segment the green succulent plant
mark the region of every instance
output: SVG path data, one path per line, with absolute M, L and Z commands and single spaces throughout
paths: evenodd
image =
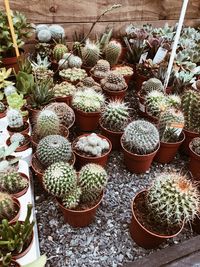
M 9 219 L 11 217 L 15 210 L 14 202 L 10 194 L 4 192 L 0 192 L 0 221 L 6 218 Z
M 10 85 L 13 85 L 14 83 L 10 81 L 7 80 L 9 77 L 12 71 L 12 70 L 10 67 L 7 71 L 6 68 L 0 68 L 0 90 L 1 90 Z M 1 101 L 4 97 L 4 92 L 2 91 L 0 91 L 0 99 Z

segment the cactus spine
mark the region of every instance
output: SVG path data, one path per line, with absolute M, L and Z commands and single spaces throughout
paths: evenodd
M 127 85 L 123 76 L 115 73 L 114 71 L 110 71 L 107 76 L 103 79 L 101 80 L 101 84 L 103 87 L 103 89 L 111 91 L 119 91 L 124 90 L 127 86 Z
M 143 83 L 141 92 L 144 94 L 150 93 L 152 91 L 157 91 L 164 92 L 164 87 L 162 83 L 159 79 L 155 78 L 150 78 L 150 79 L 144 82 Z
M 84 65 L 89 67 L 93 67 L 97 62 L 99 59 L 100 54 L 100 50 L 99 46 L 93 43 L 92 43 L 88 40 L 87 39 L 86 44 L 83 48 L 81 54 L 82 52 L 82 57 Z
M 120 43 L 114 40 L 110 41 L 107 45 L 104 50 L 105 57 L 108 62 L 109 62 L 111 66 L 116 65 L 118 61 L 122 51 L 122 47 Z
M 8 124 L 10 128 L 19 128 L 23 126 L 24 124 L 22 115 L 20 111 L 19 110 L 11 109 L 12 110 L 8 110 L 7 115 Z
M 82 64 L 82 59 L 81 58 L 77 56 L 71 55 L 68 60 L 68 63 L 70 68 L 75 68 L 73 67 L 77 68 L 81 68 Z
M 9 194 L 1 192 L 0 193 L 0 221 L 6 218 L 9 219 L 14 212 L 14 203 L 12 198 Z
M 13 143 L 18 142 L 21 147 L 25 142 L 25 136 L 20 133 L 14 133 L 10 138 L 10 142 Z
M 62 60 L 63 55 L 68 52 L 68 48 L 63 44 L 58 44 L 54 47 L 53 51 L 53 55 L 54 59 L 58 62 L 61 58 Z
M 110 70 L 110 63 L 106 60 L 101 59 L 99 60 L 98 60 L 96 64 L 91 70 L 92 73 L 97 77 L 101 78 L 105 78 L 108 74 Z
M 0 190 L 10 193 L 10 194 L 17 193 L 23 189 L 27 186 L 28 186 L 28 183 L 27 179 L 20 175 L 21 174 L 15 171 L 7 171 L 9 172 L 1 173 L 0 174 Z
M 80 187 L 76 186 L 75 189 L 71 190 L 69 194 L 62 198 L 62 203 L 64 207 L 69 209 L 73 209 L 77 207 L 79 205 L 82 193 L 82 189 Z

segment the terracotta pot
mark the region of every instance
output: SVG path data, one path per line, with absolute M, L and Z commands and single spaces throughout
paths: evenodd
M 18 198 L 24 195 L 24 193 L 25 195 L 29 187 L 29 183 L 30 181 L 27 175 L 23 173 L 19 172 L 20 176 L 24 178 L 28 181 L 28 183 L 26 187 L 20 191 L 16 193 L 12 193 L 12 196 L 16 198 Z
M 38 115 L 38 114 L 40 111 L 40 109 L 35 109 L 31 108 L 28 104 L 27 107 L 27 108 L 29 112 L 29 120 L 32 127 L 35 123 Z
M 135 86 L 135 91 L 138 92 L 139 92 L 142 86 L 143 82 L 148 80 L 148 77 L 140 74 L 137 72 L 136 72 L 134 76 Z
M 13 68 L 14 68 L 15 72 L 18 73 L 19 69 L 18 63 L 17 61 L 17 57 L 9 57 L 7 58 L 2 58 L 2 61 L 3 65 L 6 69 Z
M 158 147 L 155 151 L 149 154 L 144 155 L 140 155 L 134 154 L 130 152 L 123 146 L 122 138 L 121 136 L 121 140 L 120 140 L 123 151 L 124 157 L 124 162 L 127 168 L 130 172 L 139 174 L 144 173 L 148 170 L 149 170 L 150 167 L 154 157 L 159 149 L 160 145 Z
M 78 128 L 83 131 L 93 131 L 97 129 L 99 124 L 100 112 L 86 112 L 79 110 L 74 109 L 75 115 L 75 122 Z
M 101 77 L 95 76 L 92 71 L 90 71 L 90 76 L 94 79 L 95 83 L 96 81 L 99 85 L 100 83 L 103 78 Z
M 123 134 L 123 132 L 116 132 L 106 129 L 102 124 L 100 120 L 100 128 L 103 135 L 109 139 L 112 145 L 112 150 L 117 150 L 121 149 L 121 145 L 120 141 L 121 137 Z
M 16 207 L 16 212 L 15 216 L 11 219 L 10 218 L 9 223 L 12 223 L 18 220 L 20 215 L 21 209 L 21 205 L 19 201 L 16 197 L 12 196 L 13 202 L 14 200 L 14 204 Z
M 193 138 L 198 137 L 199 137 L 199 133 L 192 132 L 185 129 L 183 129 L 183 131 L 185 135 L 185 139 L 183 143 L 182 144 L 181 149 L 184 154 L 189 155 L 189 144 L 192 140 Z
M 109 139 L 102 135 L 98 134 L 99 137 L 107 140 L 109 144 L 109 150 L 106 152 L 101 156 L 95 157 L 97 156 L 86 156 L 81 153 L 75 149 L 75 145 L 79 138 L 90 135 L 88 134 L 83 134 L 74 140 L 72 144 L 72 148 L 75 154 L 76 158 L 76 164 L 79 170 L 82 166 L 83 166 L 89 163 L 94 163 L 103 166 L 104 168 L 107 163 L 109 155 L 112 149 L 112 145 Z
M 72 96 L 68 95 L 70 96 L 65 96 L 55 97 L 55 102 L 63 102 L 67 104 L 67 105 L 71 107 Z
M 10 262 L 11 265 L 8 266 L 17 267 L 21 267 L 21 265 L 14 260 L 11 260 L 11 264 Z M 3 266 L 1 260 L 0 262 L 0 266 Z
M 200 155 L 199 155 L 195 152 L 193 151 L 191 142 L 190 141 L 189 148 L 189 170 L 191 173 L 194 179 L 200 181 Z
M 57 198 L 56 199 L 63 214 L 65 222 L 72 226 L 73 227 L 79 228 L 88 226 L 89 225 L 92 223 L 95 217 L 96 213 L 96 211 L 102 201 L 103 197 L 103 192 L 97 204 L 91 208 L 84 210 L 76 211 L 78 210 L 72 210 L 65 208 L 62 204 L 61 200 Z
M 21 152 L 27 150 L 30 146 L 30 136 L 28 134 L 24 134 L 26 140 L 27 140 L 25 144 L 21 146 L 20 146 L 14 151 L 17 152 Z M 9 146 L 11 144 L 10 140 L 10 136 L 6 141 L 6 144 Z
M 142 190 L 144 191 L 139 192 L 133 199 L 131 203 L 132 217 L 132 219 L 130 225 L 130 232 L 131 236 L 136 243 L 138 245 L 146 249 L 152 249 L 157 247 L 167 239 L 172 238 L 178 235 L 182 230 L 184 226 L 184 223 L 183 223 L 178 232 L 173 235 L 167 236 L 169 235 L 160 235 L 152 232 L 147 229 L 141 224 L 137 218 L 133 208 L 133 204 L 136 202 L 138 197 L 145 192 L 146 192 L 146 190 Z
M 154 158 L 155 161 L 163 164 L 171 162 L 174 158 L 179 148 L 183 142 L 185 138 L 185 134 L 182 132 L 180 137 L 180 141 L 172 143 L 162 142 L 161 140 L 160 145 L 160 147 Z
M 108 99 L 115 100 L 124 100 L 126 93 L 128 87 L 127 87 L 124 89 L 120 91 L 111 91 L 104 88 L 106 87 L 104 87 L 102 88 L 104 93 Z
M 24 135 L 29 133 L 29 123 L 28 122 L 24 122 L 23 130 L 19 131 L 21 130 L 17 128 L 12 128 L 9 126 L 7 126 L 7 130 L 10 136 L 11 136 L 15 133 L 20 133 Z
M 130 81 L 133 79 L 133 75 L 134 73 L 130 75 L 123 75 L 124 78 L 127 85 L 129 85 Z M 133 70 L 133 67 L 127 64 L 128 65 L 124 64 L 120 64 L 122 65 L 119 64 L 117 66 L 116 64 L 113 68 L 112 66 L 112 70 L 116 70 L 118 68 L 128 66 L 126 67 L 131 67 Z
M 5 117 L 6 115 L 6 109 L 4 112 L 0 112 L 0 119 Z

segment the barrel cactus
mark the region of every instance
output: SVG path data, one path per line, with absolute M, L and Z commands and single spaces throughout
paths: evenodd
M 78 186 L 77 185 L 74 189 L 69 192 L 69 194 L 68 194 L 62 198 L 62 203 L 65 208 L 70 209 L 75 209 L 80 203 L 80 201 L 82 193 L 82 189 Z
M 76 172 L 72 166 L 65 162 L 59 161 L 61 162 L 56 162 L 50 165 L 45 171 L 43 177 L 43 184 L 45 189 L 51 194 L 55 196 L 60 198 L 64 197 L 72 191 L 75 187 L 77 183 L 77 179 Z
M 70 69 L 66 69 L 59 71 L 59 74 L 63 79 L 73 83 L 74 82 L 78 82 L 84 79 L 87 75 L 86 71 L 84 69 L 76 68 L 68 68 Z
M 61 70 L 66 69 L 70 66 L 69 65 L 67 60 L 62 58 L 62 60 L 61 58 L 58 62 L 59 68 Z
M 18 142 L 21 147 L 24 143 L 25 143 L 26 139 L 24 135 L 20 133 L 14 133 L 10 138 L 10 142 L 13 143 Z
M 9 111 L 8 109 L 7 116 L 8 124 L 10 128 L 19 128 L 23 126 L 24 125 L 23 118 L 23 117 L 20 111 L 19 110 L 11 109 Z
M 101 78 L 105 78 L 108 74 L 110 70 L 110 63 L 106 60 L 101 59 L 99 60 L 98 60 L 96 64 L 91 70 L 92 73 L 97 77 Z
M 177 142 L 184 126 L 184 117 L 183 112 L 174 108 L 170 108 L 161 113 L 159 120 L 159 128 L 160 140 L 163 142 Z
M 71 55 L 68 60 L 68 63 L 70 68 L 75 68 L 73 67 L 77 68 L 81 68 L 82 64 L 82 59 L 81 58 L 77 56 Z
M 116 64 L 117 64 L 118 61 L 122 51 L 122 47 L 120 43 L 114 40 L 111 40 L 106 46 L 104 50 L 105 57 L 106 59 L 110 64 L 112 66 Z
M 54 95 L 55 97 L 59 97 L 72 96 L 74 93 L 76 89 L 76 87 L 70 83 L 65 81 L 59 84 L 56 84 L 54 88 Z
M 101 80 L 101 84 L 103 88 L 104 89 L 110 91 L 120 91 L 126 89 L 127 85 L 123 76 L 115 73 L 114 71 L 110 71 L 107 76 L 103 79 Z
M 9 219 L 12 215 L 13 213 L 14 215 L 15 207 L 14 202 L 11 196 L 7 193 L 0 192 L 0 221 L 6 218 L 7 219 Z
M 6 108 L 3 102 L 0 102 L 0 113 L 3 113 L 6 109 Z
M 60 121 L 57 115 L 54 111 L 44 109 L 44 110 L 41 111 L 38 116 L 37 119 L 35 127 L 35 131 L 37 135 L 38 135 L 40 139 L 46 136 L 51 135 L 59 134 L 60 130 Z
M 144 82 L 143 83 L 141 91 L 141 93 L 146 95 L 146 94 L 151 92 L 152 91 L 157 91 L 164 92 L 164 87 L 162 83 L 159 79 L 155 78 L 150 78 L 150 79 Z
M 68 48 L 63 44 L 58 44 L 54 47 L 53 52 L 53 58 L 58 62 L 61 58 L 62 60 L 63 55 L 67 52 L 68 52 Z
M 132 122 L 125 128 L 124 133 L 122 137 L 122 141 L 125 148 L 129 151 L 136 154 L 142 155 L 149 154 L 153 152 L 158 148 L 159 142 L 159 133 L 156 127 L 151 123 L 147 121 L 143 120 L 137 120 Z
M 52 38 L 51 31 L 47 28 L 48 29 L 43 29 L 38 32 L 37 36 L 38 40 L 42 43 L 48 43 L 51 39 Z
M 24 188 L 28 186 L 28 182 L 26 178 L 19 173 L 11 170 L 12 171 L 5 172 L 1 172 L 0 175 L 0 191 L 6 192 L 11 194 L 16 193 L 24 189 Z
M 45 137 L 38 144 L 36 152 L 38 159 L 43 165 L 48 166 L 55 162 L 61 161 L 65 161 L 66 162 L 70 160 L 72 155 L 72 151 L 70 142 L 65 138 L 63 136 L 57 135 L 49 135 Z
M 185 120 L 185 128 L 190 131 L 197 132 L 195 133 L 200 133 L 200 93 L 196 91 L 190 90 L 186 90 L 182 96 L 182 109 L 184 114 Z
M 186 223 L 191 220 L 193 220 L 199 211 L 199 204 L 200 206 L 199 197 L 199 193 L 196 185 L 193 184 L 191 180 L 186 177 L 176 173 L 163 173 L 157 176 L 152 186 L 148 191 L 147 196 L 147 205 L 149 209 L 150 213 L 152 213 L 154 219 L 158 221 L 158 223 L 162 224 L 175 225 L 181 225 L 185 221 Z
M 63 40 L 64 36 L 65 38 L 65 33 L 64 29 L 61 25 L 55 24 L 52 25 L 47 28 L 49 29 L 51 33 L 52 39 L 57 40 Z
M 129 121 L 130 117 L 129 112 L 129 108 L 127 104 L 127 103 L 119 101 L 120 100 L 116 100 L 114 101 L 110 101 L 104 108 L 101 114 L 101 122 L 103 126 L 109 130 L 119 132 L 123 131 L 124 129 L 127 125 Z
M 160 113 L 161 112 L 165 110 L 168 106 L 168 104 L 166 100 L 166 97 L 162 92 L 158 91 L 152 91 L 148 93 L 146 97 L 146 103 L 145 101 L 146 107 L 147 112 L 153 116 L 158 117 L 159 117 Z
M 83 64 L 88 67 L 92 67 L 96 64 L 99 59 L 100 55 L 100 49 L 98 45 L 93 43 L 88 40 L 87 39 L 85 46 L 83 47 L 81 52 L 82 56 Z
M 177 95 L 173 94 L 166 96 L 166 101 L 169 107 L 173 107 L 179 109 L 181 108 L 181 97 Z

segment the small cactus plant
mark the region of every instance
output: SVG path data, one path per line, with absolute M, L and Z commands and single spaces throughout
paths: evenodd
M 128 107 L 127 103 L 117 100 L 115 101 L 110 101 L 104 108 L 101 114 L 101 122 L 103 126 L 109 130 L 119 132 L 123 131 L 125 127 L 126 127 L 128 123 L 130 118 L 129 111 L 129 107 Z
M 98 60 L 96 64 L 91 70 L 92 73 L 97 77 L 101 78 L 105 78 L 108 74 L 110 71 L 110 63 L 106 60 L 101 59 L 99 60 Z
M 20 111 L 19 110 L 11 109 L 9 111 L 8 109 L 7 116 L 8 124 L 10 128 L 19 128 L 23 126 L 24 125 L 23 118 L 23 117 Z
M 125 81 L 125 80 L 122 75 L 117 74 L 113 71 L 110 71 L 107 76 L 103 79 L 101 80 L 101 84 L 103 87 L 103 89 L 110 91 L 121 91 L 125 89 L 126 89 L 127 85 Z
M 61 25 L 55 24 L 52 25 L 47 28 L 49 29 L 51 33 L 52 39 L 57 40 L 63 40 L 64 36 L 65 38 L 65 33 L 64 29 Z
M 82 191 L 81 187 L 77 186 L 74 189 L 69 192 L 69 194 L 62 198 L 62 203 L 65 208 L 71 209 L 75 209 L 79 204 L 81 199 Z
M 109 62 L 111 66 L 116 65 L 118 61 L 122 51 L 122 47 L 120 43 L 114 40 L 113 40 L 109 42 L 106 46 L 104 50 L 105 57 L 108 62 Z
M 70 68 L 75 68 L 73 67 L 77 68 L 81 68 L 82 64 L 82 59 L 81 58 L 77 56 L 71 55 L 68 60 L 68 63 Z
M 83 47 L 81 52 L 82 56 L 83 63 L 85 66 L 92 67 L 96 64 L 99 59 L 100 55 L 100 50 L 99 46 L 93 43 L 88 40 L 87 39 L 85 46 Z
M 159 133 L 156 127 L 151 123 L 147 121 L 141 120 L 137 120 L 132 122 L 125 128 L 122 138 L 123 145 L 127 148 L 127 150 L 133 153 L 141 155 L 149 154 L 153 152 L 158 148 L 159 142 Z
M 43 183 L 46 190 L 53 195 L 60 198 L 67 196 L 75 187 L 77 182 L 77 178 L 76 173 L 73 167 L 74 166 L 72 166 L 65 162 L 60 161 L 52 164 L 45 170 L 43 177 Z
M 169 107 L 173 107 L 179 109 L 181 108 L 181 97 L 177 95 L 173 94 L 170 94 L 172 95 L 168 95 L 166 98 L 166 101 Z
M 164 92 L 164 87 L 162 83 L 159 79 L 155 78 L 150 78 L 150 79 L 144 82 L 143 83 L 141 91 L 141 93 L 145 95 L 151 92 L 151 91 L 155 91 Z
M 48 43 L 51 39 L 52 38 L 51 31 L 47 28 L 48 29 L 43 29 L 38 32 L 37 37 L 39 41 L 39 42 L 44 43 Z
M 14 202 L 11 196 L 7 193 L 0 192 L 0 221 L 2 221 L 4 219 L 9 219 L 11 217 L 15 210 Z
M 86 71 L 84 69 L 76 68 L 68 68 L 70 69 L 66 69 L 59 71 L 59 75 L 64 79 L 68 81 L 74 83 L 72 82 L 77 82 L 83 80 L 87 75 Z
M 6 109 L 6 108 L 3 102 L 0 102 L 0 113 L 3 113 Z
M 75 148 L 79 151 L 80 151 L 90 154 L 88 155 L 97 156 L 95 157 L 101 156 L 104 152 L 108 150 L 110 146 L 107 140 L 100 137 L 97 134 L 93 133 L 86 136 L 84 136 L 80 137 L 75 145 Z
M 197 187 L 186 177 L 176 173 L 163 173 L 157 176 L 152 186 L 148 191 L 147 196 L 147 205 L 155 220 L 161 224 L 174 225 L 181 225 L 185 221 L 186 224 L 189 220 L 193 220 L 199 211 L 199 204 L 200 206 L 199 197 L 199 193 Z
M 5 172 L 1 172 L 0 175 L 0 191 L 6 192 L 10 194 L 12 194 L 17 193 L 23 189 L 28 186 L 28 182 L 27 179 L 19 173 L 15 171 L 10 170 L 10 171 Z
M 58 63 L 61 58 L 62 60 L 63 55 L 68 52 L 68 48 L 63 44 L 58 44 L 54 47 L 53 52 L 53 57 Z
M 146 97 L 146 106 L 147 112 L 153 116 L 158 117 L 162 111 L 166 110 L 167 106 L 168 107 L 165 95 L 162 92 L 158 91 L 154 91 L 156 90 L 149 92 Z
M 15 86 L 11 85 L 9 85 L 4 88 L 4 93 L 6 97 L 11 95 L 15 93 L 16 93 L 17 90 Z
M 79 90 L 83 90 L 88 88 L 92 88 L 93 89 L 97 92 L 102 92 L 101 86 L 96 82 L 95 81 L 92 77 L 86 77 L 76 85 L 76 88 Z
M 61 58 L 58 62 L 59 68 L 61 70 L 66 69 L 70 66 L 69 65 L 67 60 L 62 58 L 62 60 Z
M 20 133 L 14 133 L 10 138 L 10 142 L 13 143 L 18 142 L 20 146 L 24 145 L 25 141 L 26 141 L 26 139 L 24 135 Z
M 65 82 L 65 81 L 59 84 L 56 84 L 54 88 L 54 93 L 55 97 L 59 97 L 72 96 L 74 93 L 76 89 L 76 87 L 70 83 L 69 82 Z
M 39 142 L 36 152 L 38 160 L 43 164 L 43 165 L 48 166 L 55 162 L 61 161 L 65 161 L 66 162 L 70 160 L 72 155 L 72 151 L 70 142 L 65 138 L 63 136 L 57 135 L 49 135 L 45 137 Z
M 80 110 L 86 112 L 99 112 L 101 109 L 104 103 L 105 99 L 102 93 L 98 92 L 91 88 L 86 88 L 88 89 L 83 89 L 85 90 L 75 92 L 75 93 L 72 100 L 72 105 L 75 109 Z

